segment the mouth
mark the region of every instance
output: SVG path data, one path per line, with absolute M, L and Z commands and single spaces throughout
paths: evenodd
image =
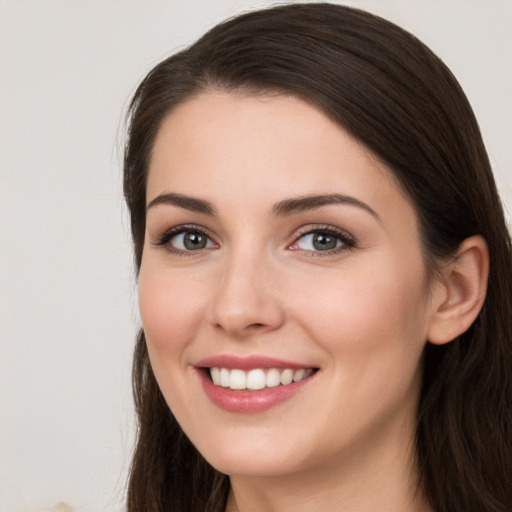
M 261 413 L 290 400 L 305 389 L 312 387 L 320 368 L 295 362 L 281 360 L 270 357 L 254 355 L 250 356 L 219 355 L 203 359 L 194 365 L 205 393 L 213 404 L 230 413 L 246 414 L 251 413 Z
M 318 370 L 317 368 L 258 368 L 247 370 L 236 368 L 214 367 L 201 368 L 205 373 L 207 378 L 216 386 L 227 388 L 234 390 L 250 390 L 254 391 L 285 386 L 305 380 Z

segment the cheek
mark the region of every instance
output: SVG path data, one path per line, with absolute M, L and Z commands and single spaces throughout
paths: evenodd
M 160 355 L 171 354 L 175 357 L 180 354 L 189 342 L 195 331 L 195 326 L 204 316 L 204 305 L 197 299 L 202 296 L 195 284 L 190 282 L 181 283 L 180 279 L 162 272 L 148 272 L 142 266 L 138 286 L 140 312 L 143 326 L 145 332 L 149 350 Z
M 332 353 L 342 352 L 344 356 L 367 357 L 368 353 L 379 352 L 395 348 L 406 353 L 410 350 L 421 351 L 426 338 L 425 313 L 426 288 L 423 278 L 423 267 L 419 265 L 412 265 L 407 273 L 391 264 L 387 266 L 380 266 L 379 271 L 360 272 L 356 269 L 315 280 L 310 286 L 303 281 L 308 290 L 307 294 L 298 290 L 289 296 L 295 303 L 297 311 L 303 311 L 298 316 L 304 326 L 316 340 Z

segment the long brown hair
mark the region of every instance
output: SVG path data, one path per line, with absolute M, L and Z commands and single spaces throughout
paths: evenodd
M 275 91 L 295 95 L 320 109 L 370 149 L 389 167 L 415 206 L 419 218 L 424 255 L 430 270 L 435 271 L 436 261 L 454 254 L 461 241 L 474 234 L 482 234 L 488 243 L 491 259 L 487 298 L 479 317 L 468 331 L 445 346 L 426 345 L 423 383 L 417 420 L 416 451 L 421 476 L 420 488 L 437 512 L 471 511 L 506 512 L 512 510 L 512 432 L 511 409 L 512 383 L 512 297 L 511 244 L 498 194 L 477 122 L 462 89 L 446 66 L 423 44 L 402 28 L 366 12 L 338 5 L 317 3 L 286 5 L 245 14 L 216 26 L 193 45 L 157 65 L 139 85 L 129 109 L 130 123 L 124 163 L 124 191 L 131 218 L 136 268 L 140 268 L 145 228 L 145 188 L 151 149 L 163 117 L 180 103 L 203 91 L 218 89 L 256 94 Z M 165 402 L 151 370 L 143 331 L 139 333 L 135 350 L 133 382 L 139 425 L 128 490 L 128 512 L 157 511 L 224 511 L 230 480 L 210 466 L 187 439 Z

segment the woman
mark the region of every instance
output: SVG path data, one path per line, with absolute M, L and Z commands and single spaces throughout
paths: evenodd
M 157 65 L 141 83 L 131 104 L 129 137 L 125 155 L 125 194 L 131 216 L 143 330 L 138 337 L 134 365 L 134 392 L 140 425 L 129 485 L 128 512 L 147 510 L 248 511 L 257 510 L 502 511 L 511 510 L 511 268 L 510 239 L 478 126 L 462 90 L 447 68 L 417 39 L 389 22 L 359 10 L 327 4 L 299 4 L 245 14 L 215 27 L 192 46 Z

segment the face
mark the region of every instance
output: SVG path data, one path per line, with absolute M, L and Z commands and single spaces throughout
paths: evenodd
M 164 120 L 154 145 L 147 183 L 147 225 L 139 283 L 140 309 L 152 367 L 167 403 L 188 437 L 213 466 L 229 475 L 284 475 L 321 467 L 334 469 L 375 451 L 391 456 L 413 431 L 421 376 L 421 358 L 430 316 L 428 288 L 415 211 L 387 169 L 346 132 L 313 107 L 291 96 L 248 97 L 217 93 L 199 95 L 178 107 Z

